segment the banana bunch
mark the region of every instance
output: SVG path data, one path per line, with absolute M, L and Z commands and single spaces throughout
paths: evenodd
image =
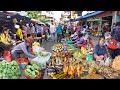
M 83 47 L 81 47 L 81 53 L 85 55 L 86 55 L 87 50 Z
M 51 77 L 54 79 L 71 79 L 73 77 L 71 76 L 70 76 L 62 72 L 61 72 L 57 74 L 53 74 Z

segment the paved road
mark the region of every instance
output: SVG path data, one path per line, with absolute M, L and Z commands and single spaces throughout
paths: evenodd
M 46 49 L 46 51 L 51 52 L 52 52 L 51 48 L 54 44 L 58 43 L 56 42 L 46 41 L 48 42 L 44 42 L 42 43 L 44 44 L 40 45 Z M 92 41 L 95 47 L 96 43 L 97 45 L 98 43 L 99 38 L 97 37 L 95 37 L 91 36 Z

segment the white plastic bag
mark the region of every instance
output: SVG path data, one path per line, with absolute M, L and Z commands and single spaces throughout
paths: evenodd
M 51 35 L 48 34 L 47 37 L 48 39 L 51 38 Z
M 38 54 L 44 50 L 44 48 L 38 46 L 34 46 L 36 47 L 33 47 L 33 52 L 37 54 Z

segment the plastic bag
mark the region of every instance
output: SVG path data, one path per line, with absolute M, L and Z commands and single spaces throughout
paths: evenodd
M 13 61 L 12 60 L 12 55 L 10 51 L 4 51 L 4 55 L 2 56 L 4 56 L 4 60 L 5 60 L 9 62 Z
M 39 54 L 40 52 L 44 50 L 44 48 L 38 46 L 34 46 L 36 47 L 33 47 L 33 53 Z
M 51 35 L 48 34 L 47 37 L 48 39 L 51 38 Z

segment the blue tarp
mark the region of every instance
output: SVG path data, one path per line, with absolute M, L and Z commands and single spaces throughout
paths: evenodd
M 75 18 L 77 19 L 73 20 L 73 22 L 78 21 L 82 19 L 88 18 L 89 17 L 94 16 L 103 12 L 105 11 L 97 11 L 95 12 L 94 12 L 90 14 L 83 16 L 79 17 L 81 18 Z

